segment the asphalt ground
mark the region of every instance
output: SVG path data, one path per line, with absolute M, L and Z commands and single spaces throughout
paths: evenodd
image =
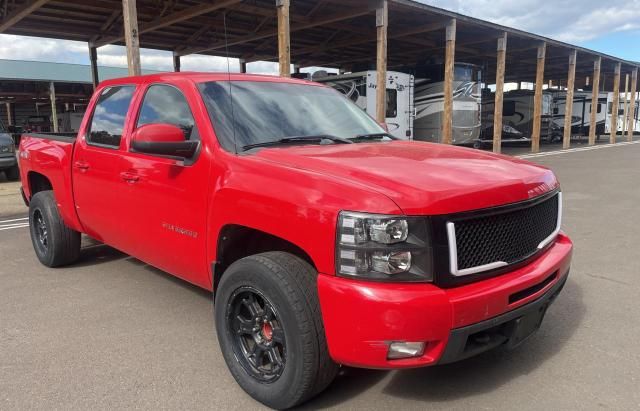
M 210 294 L 115 250 L 86 240 L 80 263 L 61 269 L 48 269 L 37 263 L 23 219 L 27 212 L 18 194 L 19 184 L 0 181 L 0 410 L 45 409 L 211 409 L 250 410 L 262 408 L 239 388 L 227 370 L 215 339 Z M 436 410 L 517 410 L 640 409 L 640 309 L 640 264 L 637 256 L 640 222 L 640 143 L 531 157 L 533 161 L 553 168 L 562 182 L 565 205 L 564 229 L 575 242 L 574 261 L 569 281 L 548 312 L 539 332 L 515 351 L 493 351 L 459 363 L 405 371 L 380 371 L 345 368 L 328 390 L 301 408 Z

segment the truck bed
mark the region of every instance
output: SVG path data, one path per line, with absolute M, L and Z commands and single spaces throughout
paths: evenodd
M 23 133 L 20 139 L 27 137 L 31 137 L 59 141 L 63 142 L 74 143 L 76 138 L 76 132 L 60 132 L 58 133 Z
M 74 133 L 24 133 L 21 137 L 18 160 L 25 197 L 30 202 L 34 185 L 41 188 L 43 184 L 50 186 L 54 191 L 60 214 L 66 224 L 75 230 L 79 230 L 80 226 L 75 211 L 72 192 L 72 166 L 73 154 L 76 138 Z

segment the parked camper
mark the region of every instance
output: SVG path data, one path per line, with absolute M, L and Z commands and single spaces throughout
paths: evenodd
M 412 75 L 403 73 L 387 71 L 385 122 L 390 133 L 401 139 L 413 139 L 413 87 L 414 79 Z M 364 110 L 371 116 L 375 118 L 376 114 L 376 101 L 377 75 L 376 71 L 366 71 L 342 75 L 330 76 L 323 72 L 317 76 L 314 72 L 313 80 L 327 84 L 344 94 L 357 105 Z
M 441 142 L 444 105 L 444 66 L 440 64 L 431 64 L 404 69 L 414 75 L 391 71 L 387 73 L 387 95 L 386 120 L 390 132 L 398 138 L 435 142 Z M 481 97 L 479 88 L 480 72 L 478 67 L 470 64 L 456 63 L 454 68 L 453 99 L 453 128 L 452 143 L 457 144 L 473 144 L 479 139 L 481 127 L 480 119 Z M 313 80 L 329 84 L 346 95 L 369 114 L 375 117 L 376 87 L 376 71 L 365 71 L 334 76 L 313 76 Z
M 534 92 L 529 90 L 515 90 L 504 93 L 503 100 L 503 114 L 502 143 L 530 142 L 533 133 L 534 115 Z M 553 95 L 545 90 L 542 97 L 541 126 L 540 135 L 543 142 L 556 142 L 562 140 L 562 133 L 559 126 L 553 121 Z M 488 89 L 484 89 L 482 97 L 482 130 L 480 143 L 486 143 L 493 139 L 494 106 L 494 94 Z
M 429 64 L 416 67 L 414 73 L 416 79 L 414 95 L 415 112 L 414 129 L 415 139 L 436 142 L 441 142 L 441 136 L 444 107 L 444 64 Z M 479 139 L 481 128 L 481 94 L 480 89 L 481 71 L 479 67 L 471 64 L 457 63 L 454 65 L 453 98 L 453 134 L 452 139 L 454 144 L 473 144 Z
M 592 91 L 574 91 L 571 127 L 571 136 L 589 136 L 591 112 L 594 106 L 592 102 Z M 555 123 L 560 129 L 563 135 L 565 116 L 567 91 L 553 91 L 553 119 Z M 605 108 L 607 104 L 607 93 L 600 93 L 598 99 L 596 110 L 596 134 L 598 138 L 605 133 L 605 129 L 606 115 Z
M 617 126 L 617 133 L 620 134 L 628 130 L 628 125 L 624 118 L 625 110 L 624 111 L 625 103 L 625 93 L 620 93 Z M 635 108 L 631 110 L 630 99 L 631 95 L 630 92 L 627 101 L 628 108 L 633 116 L 633 126 L 634 133 L 640 132 L 639 106 L 640 104 L 640 93 L 636 94 Z M 603 127 L 607 134 L 611 134 L 611 119 L 613 108 L 613 101 L 614 93 L 610 92 L 606 94 L 606 103 L 607 107 L 606 114 L 606 121 Z

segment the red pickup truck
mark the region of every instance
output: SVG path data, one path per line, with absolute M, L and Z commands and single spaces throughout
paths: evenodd
M 572 241 L 561 232 L 562 199 L 558 181 L 550 170 L 521 160 L 460 147 L 397 140 L 351 102 L 327 86 L 299 80 L 241 74 L 170 73 L 105 81 L 96 90 L 76 138 L 27 134 L 21 138 L 19 158 L 23 191 L 29 210 L 31 236 L 36 255 L 44 265 L 52 267 L 73 263 L 79 257 L 82 233 L 212 292 L 218 341 L 230 371 L 244 390 L 257 400 L 276 409 L 294 406 L 322 391 L 334 378 L 340 365 L 388 369 L 426 366 L 457 361 L 498 346 L 515 347 L 534 332 L 567 279 L 572 251 Z

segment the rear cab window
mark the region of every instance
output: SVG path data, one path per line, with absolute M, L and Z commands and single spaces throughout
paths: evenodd
M 119 149 L 127 115 L 135 90 L 135 86 L 129 85 L 123 86 L 115 86 L 106 88 L 102 91 L 96 104 L 86 138 L 88 144 L 106 148 Z

